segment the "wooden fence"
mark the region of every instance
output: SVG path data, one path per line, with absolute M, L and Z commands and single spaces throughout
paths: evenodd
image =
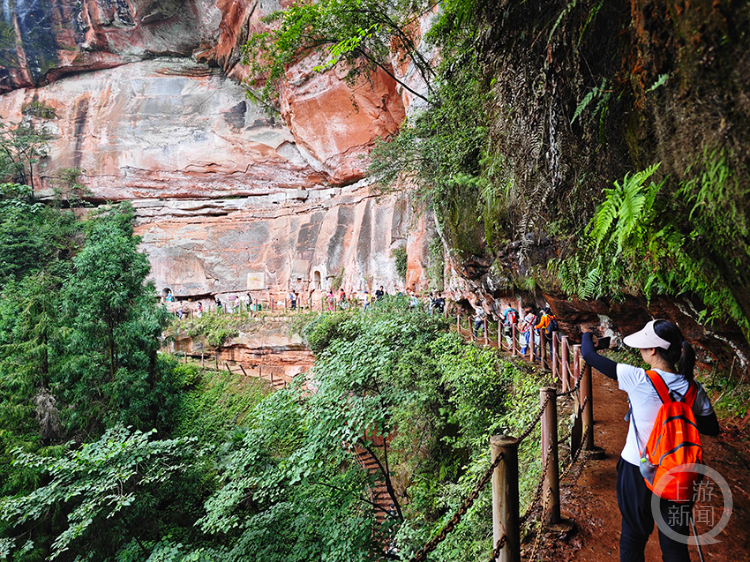
M 594 451 L 592 375 L 591 367 L 582 361 L 579 345 L 570 346 L 568 336 L 555 332 L 551 336 L 551 356 L 547 357 L 547 333 L 541 329 L 539 354 L 536 350 L 533 333 L 525 354 L 520 354 L 517 325 L 510 325 L 508 338 L 504 337 L 502 324 L 498 323 L 496 339 L 491 337 L 487 319 L 483 323 L 483 338 L 477 338 L 470 323 L 466 332 L 463 328 L 461 315 L 457 314 L 456 327 L 459 334 L 477 344 L 494 347 L 500 351 L 525 360 L 551 372 L 558 386 L 540 388 L 540 410 L 520 436 L 495 435 L 490 441 L 491 465 L 467 501 L 469 506 L 490 478 L 492 483 L 493 541 L 494 547 L 489 561 L 521 562 L 521 529 L 541 503 L 541 523 L 530 559 L 535 560 L 545 529 L 561 524 L 560 505 L 560 482 L 570 474 L 582 451 Z M 540 448 L 543 470 L 533 498 L 524 515 L 520 515 L 519 488 L 518 447 L 541 422 L 541 437 Z M 574 419 L 570 433 L 570 456 L 567 465 L 561 469 L 559 454 L 558 415 L 559 400 L 563 397 L 571 397 Z M 458 523 L 468 507 L 464 504 L 457 512 L 440 534 L 415 555 L 410 562 L 421 562 Z

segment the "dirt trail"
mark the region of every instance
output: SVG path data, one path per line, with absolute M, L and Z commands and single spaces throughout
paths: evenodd
M 617 388 L 617 383 L 594 371 L 593 375 L 595 434 L 595 445 L 604 449 L 605 456 L 602 460 L 588 459 L 575 486 L 563 488 L 561 501 L 564 517 L 574 520 L 578 530 L 566 541 L 550 538 L 544 560 L 588 562 L 619 562 L 619 541 L 621 521 L 616 499 L 616 464 L 626 438 L 627 424 L 623 419 L 627 412 L 626 394 Z M 750 459 L 741 442 L 731 434 L 723 434 L 717 438 L 702 436 L 706 463 L 720 473 L 730 485 L 734 504 L 729 523 L 717 537 L 720 543 L 702 546 L 705 561 L 750 561 Z M 646 562 L 657 562 L 662 559 L 655 529 L 646 548 Z M 711 502 L 699 504 L 705 509 L 713 505 L 716 522 L 721 517 L 723 500 L 717 486 Z M 706 532 L 710 526 L 698 522 L 698 533 Z M 699 560 L 695 547 L 691 547 L 691 560 Z

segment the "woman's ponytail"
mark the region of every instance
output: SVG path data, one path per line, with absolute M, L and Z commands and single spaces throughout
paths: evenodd
M 694 377 L 695 353 L 692 347 L 688 342 L 683 340 L 682 344 L 681 355 L 677 363 L 677 368 L 680 374 L 685 377 L 688 381 L 692 381 Z
M 692 347 L 684 338 L 681 332 L 677 326 L 671 322 L 664 320 L 657 320 L 654 324 L 654 331 L 656 335 L 670 343 L 669 349 L 657 348 L 659 354 L 683 376 L 688 380 L 692 381 L 694 377 L 695 357 L 695 353 Z

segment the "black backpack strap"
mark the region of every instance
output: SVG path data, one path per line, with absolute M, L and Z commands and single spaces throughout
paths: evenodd
M 639 453 L 639 457 L 642 458 L 643 454 L 640 447 L 640 442 L 639 435 L 635 421 L 634 415 L 633 414 L 633 410 L 632 403 L 628 397 L 629 408 L 625 419 L 632 422 L 634 428 L 636 439 L 636 445 L 638 449 Z

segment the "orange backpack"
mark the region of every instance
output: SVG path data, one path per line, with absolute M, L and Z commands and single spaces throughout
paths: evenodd
M 692 409 L 698 390 L 696 382 L 691 382 L 687 392 L 681 400 L 673 400 L 668 387 L 657 372 L 648 370 L 647 374 L 662 402 L 645 450 L 640 452 L 640 470 L 649 489 L 662 498 L 673 501 L 682 502 L 692 501 L 694 485 L 700 480 L 701 474 L 689 470 L 703 463 L 702 448 L 698 429 Z M 680 465 L 686 465 L 685 469 L 670 474 L 671 478 L 662 478 L 669 470 Z M 638 431 L 632 418 L 638 444 Z

